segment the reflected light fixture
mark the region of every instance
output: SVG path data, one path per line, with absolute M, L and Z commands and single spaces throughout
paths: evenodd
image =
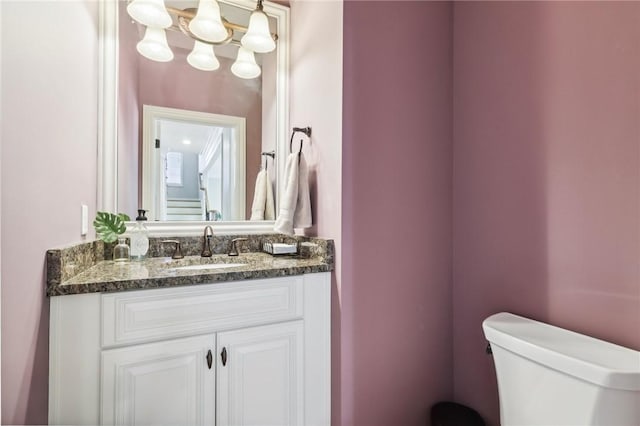
M 233 74 L 240 78 L 246 79 L 250 79 L 258 77 L 261 73 L 261 69 L 257 64 L 255 60 L 254 52 L 241 46 L 239 49 L 236 61 L 234 63 L 231 67 L 231 70 Z
M 194 68 L 205 71 L 211 71 L 216 70 L 221 66 L 215 55 L 213 46 L 196 40 L 192 51 L 187 58 L 187 62 Z
M 136 45 L 137 51 L 143 56 L 149 59 L 160 62 L 166 62 L 171 61 L 174 57 L 173 53 L 167 43 L 166 34 L 164 29 L 151 27 L 147 27 L 144 38 Z
M 168 44 L 164 29 L 179 32 L 194 40 L 194 46 L 186 61 L 194 68 L 204 71 L 214 71 L 220 68 L 220 64 L 214 53 L 214 45 L 230 44 L 239 46 L 236 60 L 230 69 L 237 77 L 245 79 L 255 78 L 261 75 L 261 68 L 256 62 L 254 53 L 267 53 L 273 51 L 276 46 L 277 34 L 270 33 L 268 17 L 264 11 L 263 0 L 257 0 L 256 8 L 251 14 L 248 27 L 228 21 L 221 16 L 220 6 L 217 0 L 199 0 L 198 8 L 179 9 L 166 6 L 163 0 L 133 0 L 127 7 L 127 11 L 134 20 L 147 27 L 144 38 L 137 45 L 138 52 L 147 58 L 155 61 L 164 62 L 172 60 L 174 56 Z M 233 39 L 236 31 L 245 34 L 241 39 Z

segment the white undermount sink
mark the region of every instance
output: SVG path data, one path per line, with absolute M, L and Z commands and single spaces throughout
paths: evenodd
M 247 264 L 239 263 L 222 263 L 218 264 L 203 264 L 184 266 L 172 268 L 170 269 L 179 270 L 215 270 L 219 269 L 237 267 L 244 266 Z

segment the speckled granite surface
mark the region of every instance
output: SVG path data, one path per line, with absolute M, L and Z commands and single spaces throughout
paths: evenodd
M 105 244 L 99 240 L 64 247 L 47 251 L 47 281 L 57 283 L 63 282 L 85 271 L 95 265 L 96 263 L 105 259 Z
M 334 266 L 334 245 L 332 240 L 303 237 L 288 237 L 277 235 L 235 235 L 214 237 L 212 241 L 213 256 L 209 258 L 201 258 L 202 238 L 190 237 L 174 238 L 181 241 L 184 259 L 173 260 L 169 257 L 172 251 L 171 247 L 161 243 L 165 238 L 150 240 L 150 254 L 155 256 L 142 261 L 118 264 L 110 260 L 104 260 L 111 254 L 111 247 L 98 241 L 49 250 L 47 254 L 47 295 L 52 296 L 97 292 L 112 292 L 139 289 L 191 285 L 218 282 L 264 278 L 332 271 Z M 311 244 L 300 244 L 300 254 L 295 256 L 273 256 L 258 251 L 264 241 L 281 242 L 292 242 L 294 241 Z M 183 266 L 221 263 L 242 263 L 242 266 L 217 269 L 193 270 L 175 269 Z M 231 239 L 241 237 L 247 238 L 240 256 L 232 257 L 222 253 L 226 253 Z

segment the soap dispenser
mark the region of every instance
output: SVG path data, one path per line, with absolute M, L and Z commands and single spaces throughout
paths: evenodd
M 149 243 L 148 230 L 144 224 L 147 220 L 146 214 L 146 210 L 139 209 L 135 227 L 130 232 L 131 250 L 130 248 L 131 259 L 139 261 L 145 259 L 147 253 L 149 248 Z

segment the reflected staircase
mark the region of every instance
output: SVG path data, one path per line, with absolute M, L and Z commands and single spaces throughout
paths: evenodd
M 202 221 L 204 216 L 202 205 L 200 199 L 167 199 L 166 219 L 169 221 Z

